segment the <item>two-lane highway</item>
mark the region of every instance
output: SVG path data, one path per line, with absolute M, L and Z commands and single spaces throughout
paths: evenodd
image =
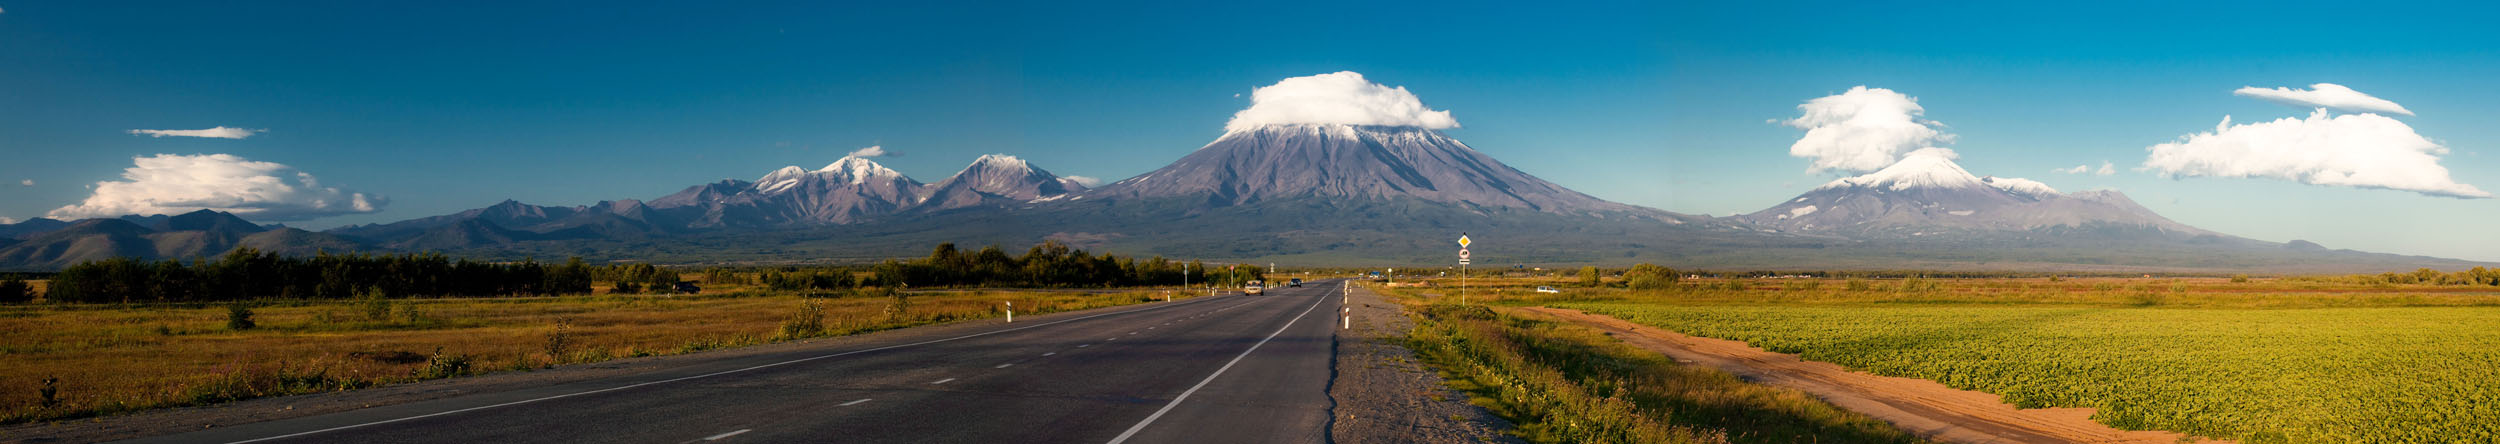
M 1325 441 L 1331 405 L 1328 395 L 1339 300 L 1336 282 L 1270 290 L 1265 296 L 1231 295 L 1092 311 L 991 327 L 943 339 L 897 335 L 891 340 L 703 363 L 670 371 L 509 392 L 476 395 L 244 425 L 138 440 L 146 442 L 983 442 L 1287 443 Z

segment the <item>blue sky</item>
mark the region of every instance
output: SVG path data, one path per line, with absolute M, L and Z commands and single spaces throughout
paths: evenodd
M 2240 123 L 2306 115 L 2308 111 L 2232 95 L 2234 89 L 2338 83 L 2412 109 L 2401 121 L 2452 151 L 2439 160 L 2456 182 L 2500 190 L 2500 94 L 2485 85 L 2500 71 L 2500 33 L 2489 30 L 2490 5 L 2316 3 L 2027 5 L 1941 4 L 1913 8 L 1871 2 L 1765 5 L 1600 3 L 1522 10 L 1517 3 L 958 3 L 624 4 L 598 8 L 510 3 L 447 5 L 0 2 L 0 217 L 31 218 L 89 197 L 88 184 L 117 179 L 137 155 L 230 154 L 318 176 L 321 185 L 389 198 L 380 211 L 289 222 L 315 228 L 443 214 L 508 199 L 566 205 L 657 196 L 724 177 L 752 179 L 782 165 L 820 166 L 871 144 L 903 154 L 878 160 L 926 182 L 945 177 L 981 153 L 1014 153 L 1056 173 L 1117 180 L 1158 168 L 1215 138 L 1252 89 L 1288 77 L 1349 70 L 1410 91 L 1464 125 L 1447 132 L 1522 170 L 1603 198 L 1688 213 L 1729 214 L 1761 210 L 1837 176 L 1806 172 L 1807 161 L 1787 154 L 1802 132 L 1770 121 L 1797 117 L 1799 103 L 1866 85 L 1910 95 L 1959 139 L 1951 146 L 1974 173 L 2037 179 L 2064 190 L 2118 189 L 2173 220 L 2272 242 L 2303 238 L 2334 247 L 2500 261 L 2500 201 L 2240 178 L 2169 179 L 2141 170 L 2148 147 L 2212 129 L 2227 114 Z M 137 136 L 129 130 L 222 127 L 267 129 L 246 139 Z M 2119 169 L 2111 176 L 2057 174 L 2050 169 L 2109 162 Z

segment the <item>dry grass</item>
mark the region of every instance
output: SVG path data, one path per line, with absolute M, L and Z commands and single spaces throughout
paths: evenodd
M 288 394 L 343 390 L 434 378 L 750 345 L 811 336 L 831 336 L 1000 315 L 1001 302 L 1014 301 L 1018 314 L 1036 314 L 1137 303 L 1155 299 L 1160 292 L 972 291 L 912 294 L 900 308 L 895 298 L 883 296 L 808 298 L 793 294 L 746 293 L 698 296 L 589 296 L 533 298 L 393 300 L 381 305 L 367 301 L 277 302 L 253 308 L 256 329 L 230 330 L 226 305 L 58 305 L 0 306 L 0 389 L 0 423 L 21 423 Z M 810 303 L 822 317 L 812 327 L 804 323 Z M 47 378 L 57 378 L 49 404 L 43 395 Z

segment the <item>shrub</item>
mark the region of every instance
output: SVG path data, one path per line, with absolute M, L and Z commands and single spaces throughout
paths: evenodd
M 2238 274 L 2234 275 L 2230 278 L 2230 282 L 2235 283 L 2246 283 L 2250 281 L 2250 277 L 2245 274 Z
M 1913 276 L 1904 279 L 1897 288 L 1898 291 L 1908 293 L 1918 293 L 1939 291 L 1942 287 L 1941 283 L 1936 281 Z
M 1667 267 L 1644 263 L 1635 266 L 1625 273 L 1625 281 L 1628 287 L 1635 289 L 1664 289 L 1672 287 L 1681 279 L 1676 270 Z
M 378 322 L 387 321 L 394 310 L 393 305 L 378 288 L 369 288 L 361 297 L 365 316 L 368 320 Z
M 545 349 L 552 362 L 561 363 L 565 360 L 564 352 L 570 341 L 569 334 L 569 319 L 560 318 L 556 321 L 545 342 Z
M 1599 269 L 1594 266 L 1585 266 L 1580 270 L 1579 275 L 1580 285 L 1586 287 L 1595 287 L 1600 286 L 1602 282 Z
M 794 313 L 788 318 L 784 320 L 780 327 L 780 337 L 788 339 L 812 337 L 823 334 L 826 330 L 824 323 L 824 309 L 814 301 L 807 301 Z
M 1850 279 L 1845 282 L 1845 289 L 1848 291 L 1858 292 L 1873 291 L 1873 285 L 1865 280 L 1857 279 Z
M 254 313 L 248 304 L 237 302 L 227 306 L 227 327 L 232 330 L 249 330 L 255 328 Z
M 907 294 L 891 289 L 885 289 L 884 292 L 891 296 L 891 300 L 885 308 L 884 314 L 889 321 L 903 321 L 909 316 L 910 302 Z
M 465 355 L 446 355 L 439 346 L 425 366 L 417 369 L 413 376 L 419 379 L 438 379 L 466 375 L 472 368 L 472 359 Z
M 5 280 L 0 280 L 0 303 L 28 303 L 34 299 L 35 294 L 30 285 L 26 282 L 20 279 L 12 277 Z

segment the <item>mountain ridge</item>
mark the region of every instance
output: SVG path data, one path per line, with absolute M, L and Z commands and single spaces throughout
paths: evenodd
M 821 168 L 780 167 L 753 181 L 728 178 L 649 200 L 619 199 L 578 206 L 538 206 L 511 200 L 456 213 L 313 232 L 252 226 L 229 215 L 140 216 L 72 222 L 40 220 L 0 227 L 14 241 L 0 247 L 0 268 L 43 269 L 114 255 L 160 258 L 245 246 L 304 254 L 344 247 L 376 251 L 442 251 L 490 259 L 552 258 L 575 255 L 666 263 L 756 263 L 862 261 L 915 253 L 939 242 L 1017 244 L 1058 241 L 1106 252 L 1229 260 L 1287 260 L 1316 265 L 1448 262 L 1460 231 L 1477 237 L 1482 264 L 1590 264 L 1669 263 L 1683 266 L 1798 269 L 1859 268 L 2166 270 L 2374 270 L 2482 265 L 2469 261 L 2332 250 L 2303 241 L 2279 244 L 2233 237 L 2169 221 L 2114 190 L 2063 193 L 2037 181 L 1970 174 L 1944 153 L 1915 154 L 1887 169 L 1833 181 L 1759 212 L 1725 217 L 1691 215 L 1597 199 L 1522 172 L 1436 130 L 1408 127 L 1290 124 L 1232 129 L 1163 168 L 1089 189 L 1010 155 L 985 155 L 947 178 L 927 185 L 864 157 L 847 156 Z

